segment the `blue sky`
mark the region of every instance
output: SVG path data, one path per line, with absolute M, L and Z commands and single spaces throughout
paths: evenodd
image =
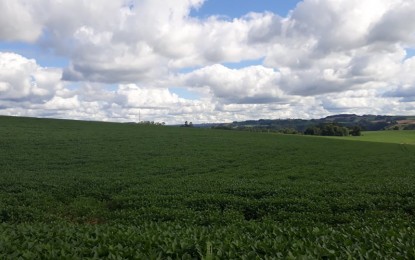
M 414 57 L 415 55 L 415 48 L 411 49 L 406 49 L 407 54 L 407 58 Z
M 300 1 L 296 0 L 280 0 L 276 1 L 268 0 L 207 0 L 204 4 L 199 10 L 193 10 L 191 14 L 193 16 L 202 17 L 200 18 L 207 17 L 213 15 L 222 15 L 231 18 L 238 18 L 250 12 L 266 12 L 264 11 L 272 12 L 284 17 L 288 14 L 288 12 L 294 8 Z
M 0 0 L 0 115 L 16 115 L 130 122 L 138 119 L 138 110 L 144 118 L 173 124 L 191 121 L 195 123 L 236 121 L 261 118 L 319 118 L 335 113 L 376 114 L 415 114 L 415 15 L 415 2 L 404 0 L 360 0 L 204 0 L 66 0 L 54 1 Z M 261 13 L 251 17 L 244 16 L 251 12 Z M 404 50 L 407 55 L 402 59 Z
M 46 67 L 66 67 L 69 63 L 69 59 L 66 57 L 57 56 L 49 52 L 45 49 L 35 44 L 20 42 L 0 42 L 0 51 L 18 53 L 30 59 L 35 59 L 39 65 Z

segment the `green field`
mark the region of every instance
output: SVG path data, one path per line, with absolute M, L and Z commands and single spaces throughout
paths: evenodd
M 405 144 L 409 144 L 414 145 L 415 143 L 415 130 L 407 130 L 403 131 L 381 131 L 363 132 L 362 136 L 358 137 L 358 139 L 364 141 L 379 142 L 392 143 Z
M 362 136 L 335 137 L 323 137 L 326 138 L 338 139 L 358 141 L 373 142 L 392 143 L 406 145 L 415 145 L 415 130 L 408 130 L 394 131 L 390 130 L 388 131 L 370 131 L 362 132 Z
M 324 138 L 220 130 L 40 119 L 0 117 L 0 259 L 71 259 L 75 258 L 142 259 L 220 259 L 322 258 L 415 259 L 415 146 L 389 143 L 361 142 Z

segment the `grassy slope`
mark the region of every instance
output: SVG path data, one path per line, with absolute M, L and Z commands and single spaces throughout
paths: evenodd
M 310 138 L 295 136 L 226 131 L 55 120 L 0 117 L 0 223 L 0 233 L 6 234 L 0 238 L 0 256 L 15 257 L 25 254 L 32 257 L 60 257 L 66 253 L 84 256 L 108 257 L 112 254 L 141 257 L 180 257 L 185 254 L 196 258 L 211 252 L 222 257 L 279 255 L 284 258 L 291 254 L 317 257 L 328 256 L 386 256 L 414 256 L 415 241 L 413 237 L 415 205 L 415 146 Z M 29 242 L 36 239 L 36 251 Z M 91 244 L 98 243 L 100 247 L 91 249 Z
M 364 141 L 379 142 L 392 143 L 405 144 L 409 144 L 414 145 L 415 143 L 415 130 L 407 130 L 403 131 L 381 131 L 363 132 L 363 136 L 359 137 L 359 139 Z
M 414 145 L 415 143 L 415 130 L 408 130 L 394 131 L 370 131 L 362 132 L 362 136 L 335 137 L 328 137 L 326 136 L 318 138 L 324 138 L 353 141 L 375 142 L 386 143 L 402 144 L 407 145 L 405 144 Z

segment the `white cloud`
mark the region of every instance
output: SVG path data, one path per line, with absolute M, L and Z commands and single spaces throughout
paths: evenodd
M 270 13 L 251 13 L 237 19 L 227 20 L 220 17 L 195 18 L 190 16 L 191 9 L 203 6 L 204 0 L 105 0 L 99 1 L 8 0 L 0 2 L 0 41 L 24 41 L 36 44 L 48 51 L 68 58 L 71 62 L 67 68 L 44 68 L 34 61 L 12 53 L 0 53 L 0 106 L 3 112 L 21 114 L 26 108 L 27 114 L 107 120 L 136 120 L 139 114 L 163 121 L 171 122 L 192 121 L 188 117 L 203 121 L 220 121 L 264 117 L 317 117 L 336 112 L 387 113 L 391 111 L 401 114 L 413 111 L 415 96 L 415 58 L 406 58 L 406 48 L 415 48 L 415 5 L 413 0 L 303 0 L 286 18 Z M 264 59 L 263 65 L 230 70 L 220 63 Z M 185 87 L 200 94 L 198 100 L 184 99 L 170 91 L 168 87 Z M 116 87 L 111 91 L 104 89 L 108 82 Z M 198 68 L 187 73 L 179 73 L 190 68 Z M 74 90 L 72 84 L 81 86 Z
M 81 105 L 77 96 L 74 96 L 69 98 L 65 98 L 57 96 L 55 96 L 50 100 L 45 103 L 42 108 L 46 110 L 74 110 L 78 107 Z
M 386 97 L 398 97 L 401 101 L 405 102 L 411 102 L 415 101 L 415 73 L 414 75 L 415 67 L 415 57 L 411 57 L 413 58 L 406 59 L 403 64 L 399 73 L 397 73 L 395 81 L 395 85 L 388 89 L 384 95 Z
M 38 103 L 53 96 L 55 92 L 62 87 L 60 81 L 61 73 L 61 69 L 52 69 L 42 68 L 37 65 L 35 60 L 25 58 L 15 53 L 6 53 L 0 52 L 0 100 L 13 100 L 17 101 L 22 100 L 30 100 L 31 102 Z
M 36 15 L 35 11 L 30 3 L 26 3 L 22 1 L 6 0 L 0 2 L 0 39 L 10 41 L 25 41 L 32 42 L 39 38 L 42 32 L 42 23 L 36 19 Z
M 66 118 L 123 121 L 138 121 L 140 113 L 143 120 L 158 121 L 164 121 L 170 123 L 180 123 L 193 118 L 202 121 L 209 121 L 214 107 L 208 102 L 183 99 L 172 93 L 167 88 L 141 87 L 134 84 L 119 84 L 115 90 L 106 90 L 102 84 L 92 83 L 82 83 L 80 87 L 72 88 L 70 83 L 61 81 L 62 70 L 57 69 L 45 68 L 38 65 L 35 60 L 27 59 L 17 54 L 0 52 L 0 114 L 9 115 L 19 115 Z
M 357 0 L 337 1 L 327 0 L 305 0 L 297 6 L 297 7 L 292 13 L 288 22 L 290 27 L 288 34 L 290 37 L 299 35 L 317 40 L 316 48 L 319 52 L 326 53 L 337 51 L 348 50 L 361 47 L 366 44 L 366 38 L 371 29 L 372 25 L 378 21 L 389 9 L 393 7 L 394 3 L 401 2 L 400 0 L 377 0 L 379 1 L 365 0 L 363 1 Z
M 236 62 L 246 59 L 257 59 L 263 55 L 258 49 L 248 43 L 248 36 L 254 39 L 264 37 L 273 32 L 264 31 L 262 36 L 255 33 L 262 23 L 269 23 L 275 16 L 271 14 L 252 14 L 229 22 L 216 17 L 200 20 L 189 16 L 191 8 L 199 8 L 203 0 L 148 1 L 150 0 L 132 1 L 130 5 L 125 1 L 102 1 L 98 4 L 93 1 L 62 1 L 34 0 L 27 4 L 33 12 L 29 15 L 30 19 L 44 28 L 45 36 L 40 39 L 38 34 L 31 38 L 32 41 L 38 39 L 42 45 L 61 55 L 69 56 L 71 60 L 70 66 L 64 70 L 64 79 L 68 80 L 79 81 L 85 80 L 99 82 L 134 82 L 153 79 L 165 75 L 169 69 L 179 69 L 185 67 L 200 66 L 227 61 Z M 30 28 L 22 25 L 18 27 L 24 31 L 31 32 Z M 23 0 L 16 0 L 17 3 L 23 4 Z
M 221 65 L 216 64 L 192 72 L 186 75 L 181 75 L 181 83 L 189 87 L 200 88 L 208 88 L 213 96 L 220 101 L 228 104 L 231 103 L 247 103 L 258 104 L 265 103 L 282 102 L 286 99 L 286 95 L 279 89 L 280 74 L 272 69 L 261 66 L 254 66 L 241 69 L 230 69 Z
M 398 43 L 403 43 L 404 45 L 415 46 L 415 26 L 413 14 L 415 13 L 415 3 L 411 0 L 402 1 L 391 1 L 393 8 L 390 8 L 373 27 L 370 33 L 369 38 L 370 41 L 376 41 L 393 44 Z

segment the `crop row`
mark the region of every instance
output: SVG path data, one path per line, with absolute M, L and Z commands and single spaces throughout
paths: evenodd
M 225 227 L 205 227 L 173 222 L 148 222 L 137 226 L 113 225 L 71 225 L 59 223 L 51 224 L 22 224 L 16 225 L 0 224 L 0 255 L 1 259 L 34 258 L 106 258 L 110 259 L 131 258 L 141 259 L 146 258 L 157 259 L 176 258 L 185 259 L 204 258 L 208 259 L 239 258 L 243 259 L 300 258 L 364 258 L 368 259 L 381 258 L 404 258 L 409 259 L 415 257 L 415 250 L 413 246 L 415 242 L 413 223 L 402 223 L 389 222 L 387 227 L 377 222 L 356 224 L 339 227 L 332 227 L 325 225 L 320 225 L 312 227 L 288 227 L 272 222 L 241 222 L 232 224 Z

